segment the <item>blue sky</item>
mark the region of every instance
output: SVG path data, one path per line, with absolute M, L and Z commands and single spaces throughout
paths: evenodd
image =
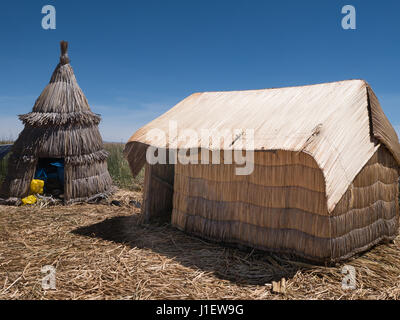
M 16 115 L 30 112 L 35 100 L 47 84 L 59 58 L 59 40 L 70 41 L 69 54 L 78 82 L 86 95 L 93 111 L 102 115 L 103 120 L 100 127 L 104 140 L 124 142 L 140 127 L 163 113 L 193 92 L 256 89 L 317 83 L 358 78 L 367 80 L 378 96 L 385 112 L 396 129 L 400 129 L 400 1 L 281 0 L 277 1 L 193 0 L 134 1 L 130 0 L 99 1 L 57 0 L 15 0 L 0 2 L 0 137 L 16 137 L 22 128 Z M 357 30 L 343 30 L 341 26 L 341 8 L 347 4 L 355 5 L 357 16 Z M 45 30 L 41 28 L 42 7 L 48 3 L 56 7 L 57 30 Z

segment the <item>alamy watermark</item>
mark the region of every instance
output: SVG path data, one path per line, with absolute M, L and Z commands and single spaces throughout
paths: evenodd
M 168 133 L 156 127 L 148 131 L 145 140 L 154 142 L 157 147 L 153 146 L 148 147 L 146 155 L 147 162 L 152 165 L 157 164 L 175 164 L 179 163 L 184 165 L 191 164 L 237 164 L 235 171 L 236 175 L 250 175 L 254 169 L 254 129 L 237 129 L 231 130 L 227 129 L 220 131 L 213 129 L 202 129 L 198 131 L 191 129 L 187 129 L 179 130 L 177 121 L 169 121 Z M 223 152 L 223 156 L 221 160 L 221 152 Z
M 46 14 L 45 15 L 42 19 L 41 24 L 43 29 L 47 30 L 52 29 L 50 30 L 55 30 L 56 28 L 56 10 L 54 6 L 50 5 L 46 5 L 42 7 L 42 14 Z
M 350 5 L 344 5 L 341 11 L 342 14 L 346 14 L 345 15 L 342 19 L 341 24 L 343 29 L 346 30 L 350 29 L 355 30 L 356 28 L 356 10 L 354 6 Z
M 356 271 L 354 267 L 349 265 L 344 265 L 341 272 L 344 276 L 342 279 L 342 289 L 345 290 L 355 290 L 356 288 Z
M 56 268 L 50 265 L 45 265 L 47 266 L 42 267 L 41 271 L 43 274 L 47 274 L 42 278 L 42 286 L 43 290 L 56 290 Z

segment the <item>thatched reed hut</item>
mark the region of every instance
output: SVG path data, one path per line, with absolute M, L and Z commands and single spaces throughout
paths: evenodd
M 382 241 L 393 239 L 398 233 L 398 187 L 400 152 L 398 137 L 385 115 L 373 91 L 364 80 L 352 80 L 308 86 L 249 91 L 196 93 L 185 99 L 169 111 L 136 132 L 126 146 L 125 153 L 135 176 L 145 164 L 146 169 L 143 214 L 148 218 L 160 215 L 171 215 L 172 224 L 181 230 L 206 238 L 223 242 L 243 245 L 276 252 L 289 253 L 314 261 L 327 262 L 345 259 Z M 150 147 L 173 149 L 188 148 L 205 150 L 196 138 L 189 141 L 180 137 L 182 130 L 190 128 L 196 131 L 207 129 L 254 129 L 253 146 L 248 151 L 254 150 L 254 171 L 249 175 L 236 175 L 235 164 L 183 164 L 178 161 L 173 164 L 150 164 L 146 162 L 146 150 Z M 169 136 L 166 146 L 160 137 L 148 134 L 154 128 L 168 133 L 172 119 L 178 124 L 176 137 Z M 230 144 L 210 145 L 205 149 L 222 152 L 235 147 L 235 139 Z
M 61 58 L 51 78 L 50 82 L 36 101 L 32 111 L 19 117 L 25 126 L 12 148 L 9 160 L 8 174 L 2 185 L 0 196 L 5 199 L 16 201 L 28 194 L 31 181 L 34 177 L 39 163 L 58 161 L 64 164 L 64 175 L 63 179 L 64 187 L 64 203 L 82 202 L 106 195 L 112 191 L 112 181 L 107 168 L 107 160 L 108 154 L 103 148 L 103 142 L 98 127 L 101 117 L 92 112 L 86 98 L 78 84 L 71 66 L 67 51 L 69 43 L 62 41 L 61 46 Z

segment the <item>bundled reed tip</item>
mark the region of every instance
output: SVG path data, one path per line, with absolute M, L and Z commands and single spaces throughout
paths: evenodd
M 64 65 L 64 64 L 68 64 L 70 61 L 69 57 L 68 56 L 68 42 L 66 41 L 62 41 L 60 42 L 61 52 L 60 63 Z

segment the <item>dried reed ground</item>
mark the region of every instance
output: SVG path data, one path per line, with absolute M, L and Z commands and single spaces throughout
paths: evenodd
M 0 206 L 0 299 L 398 299 L 400 295 L 400 237 L 391 244 L 379 246 L 365 254 L 347 262 L 356 268 L 358 289 L 347 291 L 341 289 L 341 265 L 334 267 L 322 267 L 291 261 L 284 257 L 258 252 L 244 251 L 213 244 L 184 234 L 165 224 L 142 225 L 138 209 L 128 204 L 131 199 L 140 200 L 141 193 L 120 191 L 113 197 L 123 202 L 123 207 L 104 205 L 81 205 L 48 208 L 24 207 L 19 208 Z M 41 286 L 41 267 L 52 264 L 57 270 L 55 291 L 44 291 Z M 271 293 L 271 281 L 286 278 L 286 294 Z

